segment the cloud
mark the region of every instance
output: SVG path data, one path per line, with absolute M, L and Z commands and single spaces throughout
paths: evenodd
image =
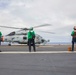
M 55 36 L 58 40 L 59 42 L 59 39 L 63 40 L 63 36 L 65 36 L 64 40 L 65 39 L 67 39 L 69 41 L 72 39 L 68 39 L 70 36 L 70 34 L 74 25 L 76 25 L 76 8 L 75 10 L 76 4 L 75 5 L 76 1 L 76 0 L 69 0 L 71 1 L 67 0 L 1 0 L 0 3 L 0 25 L 8 26 L 21 27 L 29 27 L 27 28 L 31 27 L 47 23 L 52 24 L 52 26 L 48 27 L 50 26 L 38 28 L 37 30 L 42 30 L 55 32 L 56 34 L 53 35 L 51 34 L 47 34 L 38 32 L 39 34 L 47 39 L 49 38 L 50 40 L 51 35 L 52 35 L 52 39 L 54 39 L 54 41 L 56 41 Z M 14 30 L 9 31 L 11 30 L 9 29 L 10 30 L 5 30 L 5 28 L 3 29 L 4 28 L 0 28 L 1 31 L 2 29 L 3 34 L 5 34 L 12 31 Z M 61 34 L 64 33 L 63 35 Z

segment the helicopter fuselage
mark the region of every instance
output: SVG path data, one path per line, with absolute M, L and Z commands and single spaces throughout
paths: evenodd
M 4 36 L 4 41 L 7 42 L 11 43 L 12 41 L 12 43 L 15 42 L 19 43 L 20 44 L 27 44 L 28 42 L 27 35 L 17 34 L 13 35 L 8 35 Z M 36 44 L 40 44 L 44 42 L 45 41 L 40 35 L 36 34 L 35 41 Z

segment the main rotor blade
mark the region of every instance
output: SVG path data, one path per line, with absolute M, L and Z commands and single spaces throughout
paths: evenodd
M 16 27 L 4 26 L 0 26 L 0 27 L 7 28 L 16 29 L 27 30 L 29 29 L 27 28 L 20 28 Z
M 35 26 L 32 28 L 37 28 L 47 26 L 51 26 L 51 24 L 43 24 L 41 25 Z M 24 28 L 19 31 L 25 30 L 29 30 L 31 28 Z
M 39 25 L 32 28 L 37 28 L 47 26 L 51 26 L 51 24 L 41 24 L 43 25 Z
M 4 26 L 0 26 L 1 27 L 6 28 L 17 29 L 24 29 L 22 28 L 14 27 Z
M 20 28 L 16 27 L 4 26 L 0 26 L 1 27 L 6 28 L 17 29 L 22 29 L 19 31 L 25 30 L 29 30 L 31 28 Z M 32 28 L 37 28 L 47 26 L 51 26 L 51 24 L 41 24 L 43 25 L 39 25 Z
M 50 32 L 44 31 L 40 31 L 39 32 L 49 33 L 52 34 L 56 34 L 54 32 Z

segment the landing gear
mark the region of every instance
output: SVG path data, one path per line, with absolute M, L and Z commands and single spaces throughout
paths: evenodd
M 11 46 L 11 44 L 8 44 L 8 46 Z
M 11 42 L 9 42 L 8 46 L 11 46 Z

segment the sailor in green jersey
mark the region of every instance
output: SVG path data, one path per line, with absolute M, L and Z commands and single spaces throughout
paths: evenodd
M 74 34 L 74 31 L 72 31 L 71 36 L 75 35 Z
M 76 26 L 74 26 L 74 28 L 72 29 L 74 29 L 71 34 L 72 38 L 72 51 L 74 51 L 74 44 L 76 41 Z
M 2 36 L 2 32 L 0 30 L 0 44 L 1 46 Z
M 32 27 L 31 27 L 27 35 L 28 35 L 28 40 L 29 52 L 31 52 L 31 46 L 33 46 L 34 53 L 36 51 L 35 46 L 35 32 L 34 32 Z

